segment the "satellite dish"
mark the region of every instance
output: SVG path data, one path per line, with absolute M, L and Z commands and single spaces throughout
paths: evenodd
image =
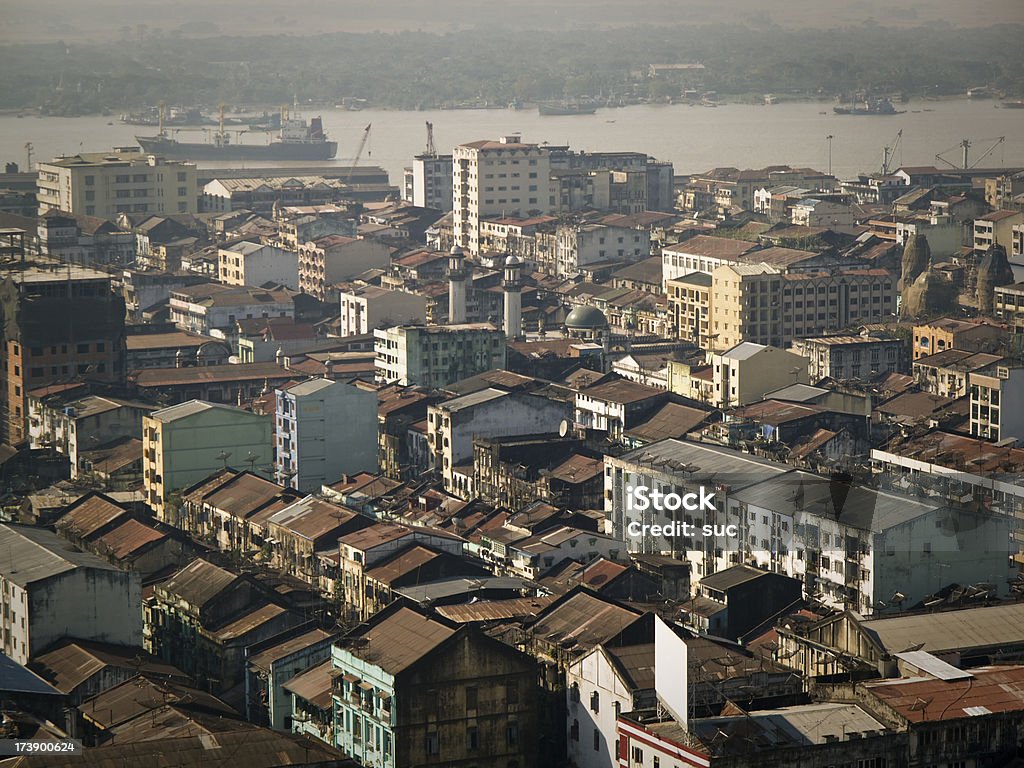
M 563 438 L 567 436 L 569 431 L 569 424 L 568 420 L 564 419 L 560 422 L 559 429 L 559 435 Z

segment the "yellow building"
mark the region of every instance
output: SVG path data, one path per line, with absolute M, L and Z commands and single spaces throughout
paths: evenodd
M 38 163 L 38 196 L 40 216 L 51 209 L 115 220 L 119 213 L 138 214 L 178 214 L 198 212 L 199 190 L 195 163 L 166 160 L 160 157 L 139 152 L 136 147 L 114 149 L 107 153 L 83 153 Z
M 146 501 L 160 520 L 174 524 L 173 514 L 166 504 L 169 495 L 202 480 L 225 466 L 237 466 L 264 474 L 264 469 L 273 462 L 272 419 L 228 405 L 193 400 L 157 411 L 143 418 L 143 464 Z
M 712 273 L 710 348 L 717 350 L 727 349 L 745 341 L 785 348 L 795 339 L 821 336 L 866 324 L 884 322 L 895 315 L 896 307 L 896 278 L 890 271 L 881 269 L 856 269 L 839 272 L 793 272 L 784 274 L 777 268 L 764 264 L 720 266 Z
M 808 358 L 774 347 L 748 342 L 743 342 L 721 353 L 712 356 L 713 404 L 721 409 L 745 405 L 763 400 L 767 393 L 797 383 L 808 384 Z
M 668 302 L 669 322 L 677 338 L 690 342 L 705 349 L 709 340 L 711 317 L 711 297 L 712 275 L 700 272 L 694 272 L 684 276 L 666 281 L 666 291 Z
M 971 352 L 992 352 L 996 350 L 1003 338 L 1005 332 L 997 326 L 972 321 L 949 318 L 942 318 L 913 327 L 912 359 L 915 360 L 953 348 Z

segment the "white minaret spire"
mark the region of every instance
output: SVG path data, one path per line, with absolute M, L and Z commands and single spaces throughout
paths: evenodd
M 510 255 L 506 260 L 504 270 L 504 331 L 507 339 L 514 339 L 522 336 L 522 306 L 520 273 L 521 265 L 520 260 L 514 255 Z
M 458 324 L 466 322 L 466 293 L 464 260 L 462 247 L 454 244 L 450 251 L 448 270 L 449 284 L 449 324 Z

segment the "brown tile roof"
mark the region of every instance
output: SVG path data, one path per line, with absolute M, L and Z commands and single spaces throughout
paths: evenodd
M 706 235 L 697 235 L 687 240 L 670 246 L 666 246 L 664 250 L 692 255 L 728 259 L 736 259 L 740 256 L 758 248 L 758 244 L 747 241 Z
M 954 402 L 953 399 L 926 392 L 912 392 L 902 394 L 876 407 L 876 411 L 890 415 L 917 418 L 931 415 L 938 411 L 942 410 Z
M 375 580 L 384 583 L 390 583 L 394 580 L 403 576 L 442 556 L 442 554 L 423 545 L 416 544 L 400 552 L 396 555 L 366 572 L 366 578 Z
M 573 640 L 580 648 L 588 648 L 607 641 L 631 624 L 641 615 L 639 611 L 616 604 L 586 591 L 580 591 L 563 598 L 541 614 L 529 627 L 537 639 L 556 644 Z
M 504 600 L 480 601 L 468 604 L 439 606 L 435 607 L 436 612 L 449 620 L 459 623 L 467 623 L 516 620 L 535 617 L 555 599 L 552 595 L 542 597 L 529 597 Z
M 131 720 L 168 704 L 186 703 L 191 708 L 200 709 L 229 718 L 239 718 L 238 713 L 218 698 L 186 685 L 164 681 L 158 683 L 140 674 L 80 704 L 79 710 L 87 720 L 103 729 L 108 729 Z
M 297 500 L 299 496 L 268 480 L 248 472 L 240 472 L 204 496 L 203 502 L 211 507 L 241 519 L 247 518 L 278 497 L 285 496 L 291 501 Z
M 129 437 L 123 437 L 95 449 L 81 452 L 81 458 L 87 460 L 91 463 L 93 471 L 102 474 L 110 474 L 129 466 L 137 461 L 141 461 L 143 452 L 143 444 L 140 439 Z
M 235 582 L 240 577 L 205 560 L 198 558 L 179 571 L 167 581 L 159 585 L 158 589 L 185 600 L 200 609 Z
M 131 557 L 153 544 L 167 539 L 167 535 L 143 523 L 133 519 L 129 519 L 116 528 L 98 538 L 96 542 L 104 554 L 119 561 Z
M 129 516 L 125 509 L 112 500 L 100 493 L 96 493 L 82 498 L 72 505 L 68 512 L 57 521 L 57 527 L 68 531 L 68 533 L 80 539 L 87 540 L 98 530 L 121 519 L 127 519 Z
M 333 666 L 332 661 L 328 659 L 320 664 L 314 666 L 300 673 L 283 684 L 283 688 L 322 710 L 330 710 L 332 703 L 331 691 Z
M 175 666 L 168 664 L 136 647 L 120 646 L 75 639 L 67 639 L 34 658 L 29 667 L 63 693 L 70 693 L 99 672 L 109 667 L 125 669 L 134 669 L 151 677 L 173 678 L 183 682 L 189 678 Z
M 140 388 L 207 384 L 240 381 L 268 380 L 271 384 L 289 380 L 295 374 L 275 362 L 258 362 L 182 368 L 159 368 L 141 369 L 132 373 L 131 377 Z
M 654 643 L 617 647 L 605 647 L 605 652 L 613 664 L 617 668 L 624 680 L 634 691 L 654 689 Z
M 582 483 L 602 474 L 604 465 L 603 458 L 593 458 L 579 454 L 575 454 L 546 473 L 550 477 L 568 483 Z
M 665 404 L 644 421 L 628 429 L 625 434 L 631 438 L 652 442 L 667 438 L 680 438 L 695 429 L 705 421 L 710 414 L 699 409 L 672 402 Z
M 736 409 L 731 413 L 734 417 L 742 419 L 751 419 L 755 421 L 771 425 L 779 425 L 805 418 L 817 416 L 825 409 L 817 407 L 776 400 L 767 400 Z
M 821 448 L 839 433 L 822 428 L 817 430 L 811 437 L 793 447 L 790 454 L 794 458 L 801 459 L 805 458 Z
M 909 679 L 864 683 L 865 691 L 913 723 L 966 719 L 972 716 L 1024 711 L 1024 665 L 973 668 L 967 671 L 970 675 L 969 679 L 947 680 L 929 678 Z
M 219 344 L 226 347 L 226 343 L 221 340 L 185 331 L 180 330 L 171 332 L 155 333 L 130 334 L 126 335 L 126 347 L 129 352 L 154 349 L 173 348 L 193 349 L 208 343 Z
M 220 641 L 225 642 L 241 638 L 265 624 L 272 621 L 286 612 L 285 608 L 271 603 L 267 603 L 235 619 L 222 626 L 211 634 Z
M 291 654 L 317 644 L 331 637 L 330 633 L 318 628 L 309 631 L 286 640 L 278 644 L 267 648 L 249 657 L 248 662 L 250 666 L 265 672 L 269 671 L 272 663 Z
M 412 531 L 407 527 L 390 523 L 379 523 L 361 530 L 341 537 L 342 543 L 357 550 L 363 550 L 384 544 L 411 535 Z
M 377 622 L 370 625 L 362 631 L 357 630 L 356 635 L 368 641 L 368 645 L 352 650 L 354 655 L 366 659 L 390 674 L 397 675 L 418 662 L 454 635 L 459 630 L 402 605 Z
M 626 404 L 637 402 L 665 395 L 665 391 L 626 379 L 619 379 L 587 387 L 579 390 L 579 394 L 598 400 Z

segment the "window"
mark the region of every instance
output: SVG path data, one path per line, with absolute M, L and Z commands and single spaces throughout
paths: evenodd
M 79 343 L 76 349 L 77 353 L 88 353 L 89 349 L 88 343 Z
M 476 710 L 478 703 L 478 689 L 474 686 L 466 688 L 465 692 L 466 696 L 466 710 Z
M 570 736 L 571 740 L 578 742 L 579 740 L 579 723 L 578 719 L 574 719 L 572 724 L 570 728 Z
M 518 722 L 509 722 L 506 731 L 506 740 L 508 746 L 514 746 L 518 745 L 519 735 Z
M 506 684 L 506 705 L 517 705 L 519 702 L 519 697 L 518 686 L 516 682 L 511 682 Z
M 594 713 L 598 713 L 600 710 L 600 697 L 599 692 L 595 690 L 591 695 L 590 704 L 590 708 Z
M 467 727 L 466 744 L 468 750 L 477 750 L 479 747 L 478 727 L 474 726 Z
M 593 747 L 594 751 L 600 751 L 601 736 L 599 728 L 593 728 Z
M 439 755 L 439 738 L 438 734 L 435 730 L 434 732 L 428 732 L 426 736 L 426 755 Z

